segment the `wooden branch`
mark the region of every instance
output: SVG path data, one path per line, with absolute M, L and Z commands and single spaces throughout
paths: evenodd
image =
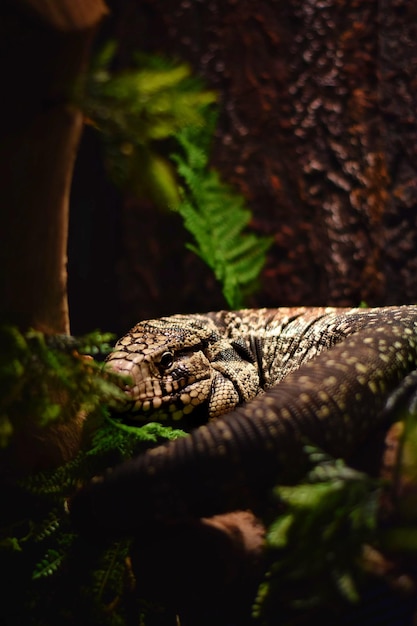
M 2 99 L 0 122 L 0 185 L 3 205 L 0 235 L 0 315 L 24 328 L 31 327 L 50 333 L 69 333 L 69 321 L 66 291 L 66 260 L 69 197 L 73 167 L 83 124 L 82 113 L 72 104 L 74 89 L 85 72 L 93 36 L 99 20 L 105 13 L 105 6 L 101 0 L 83 2 L 83 10 L 78 13 L 80 2 L 64 1 L 51 2 L 30 0 L 2 5 L 0 25 L 0 38 L 4 49 L 0 61 L 0 69 L 5 89 Z
M 106 5 L 100 0 L 61 0 L 57 2 L 56 0 L 18 0 L 15 4 L 19 5 L 24 10 L 32 11 L 48 24 L 55 29 L 65 31 L 73 31 L 94 28 L 99 22 L 108 12 Z
M 74 93 L 85 73 L 94 32 L 107 9 L 101 0 L 26 0 L 3 3 L 0 12 L 0 44 L 3 48 L 0 57 L 0 69 L 3 87 L 0 121 L 0 186 L 2 202 L 0 225 L 0 317 L 25 329 L 31 327 L 52 334 L 70 332 L 66 287 L 67 283 L 67 245 L 69 198 L 73 167 L 83 126 L 83 114 L 74 104 Z M 78 450 L 84 422 L 84 415 L 75 415 L 71 421 L 41 429 L 35 426 L 28 415 L 27 427 L 16 435 L 13 442 L 0 458 L 0 472 L 6 466 L 12 475 L 56 466 L 70 459 Z

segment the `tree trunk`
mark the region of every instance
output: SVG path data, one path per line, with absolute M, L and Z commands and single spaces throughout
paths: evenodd
M 0 122 L 0 182 L 2 205 L 0 236 L 0 320 L 19 325 L 23 330 L 29 327 L 51 334 L 70 333 L 67 299 L 67 274 L 66 267 L 69 195 L 74 162 L 83 125 L 83 115 L 74 102 L 75 91 L 85 71 L 93 35 L 99 22 L 107 10 L 102 0 L 74 1 L 22 0 L 18 2 L 3 3 L 1 10 L 0 35 L 2 50 L 0 57 L 0 71 L 3 87 Z M 84 417 L 81 413 L 64 424 L 53 424 L 43 428 L 37 426 L 28 418 L 23 429 L 16 432 L 12 444 L 5 450 L 1 450 L 0 469 L 15 475 L 61 464 L 70 459 L 79 447 Z
M 414 77 L 417 58 L 417 4 L 404 0 L 369 1 L 303 0 L 280 1 L 276 0 L 209 0 L 200 3 L 175 0 L 129 0 L 121 6 L 111 1 L 116 19 L 115 34 L 120 36 L 122 61 L 128 61 L 133 50 L 138 48 L 188 61 L 218 93 L 221 113 L 213 160 L 226 179 L 241 189 L 254 213 L 253 229 L 276 238 L 262 280 L 263 288 L 249 304 L 253 306 L 303 305 L 358 305 L 362 300 L 373 306 L 417 301 L 417 82 Z M 216 302 L 214 290 L 200 289 L 191 261 L 184 272 L 168 238 L 164 251 L 167 258 L 177 258 L 178 275 L 161 286 L 159 274 L 146 284 L 157 284 L 172 312 L 209 309 Z M 126 285 L 126 301 L 139 319 L 145 301 L 149 317 L 152 300 L 156 313 L 161 299 L 142 286 L 142 293 L 132 301 L 141 286 L 136 273 Z M 129 277 L 137 255 L 133 242 L 132 207 L 128 209 L 126 232 L 129 257 L 124 275 Z M 159 267 L 161 256 L 148 246 L 147 267 Z M 160 238 L 162 227 L 158 222 L 157 229 L 147 231 L 147 241 Z M 170 286 L 182 284 L 182 293 L 176 294 Z
M 3 87 L 0 123 L 0 183 L 3 206 L 0 235 L 0 316 L 24 328 L 33 327 L 48 333 L 70 333 L 66 288 L 66 265 L 69 194 L 74 161 L 83 125 L 82 113 L 74 104 L 74 92 L 85 71 L 93 35 L 98 23 L 107 10 L 102 0 L 47 2 L 40 0 L 4 3 L 1 10 L 0 35 L 2 50 L 0 65 Z

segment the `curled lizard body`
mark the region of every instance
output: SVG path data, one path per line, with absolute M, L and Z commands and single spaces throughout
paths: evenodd
M 151 390 L 162 389 L 156 407 L 161 405 L 170 388 L 160 381 L 149 383 L 149 373 L 160 371 L 155 363 L 166 351 L 172 355 L 172 362 L 163 374 L 171 368 L 184 369 L 187 361 L 196 364 L 195 349 L 207 372 L 201 379 L 190 377 L 180 390 L 175 388 L 175 402 L 185 405 L 195 382 L 207 381 L 201 396 L 210 408 L 211 394 L 216 394 L 219 374 L 230 381 L 238 397 L 224 406 L 218 399 L 214 402 L 216 419 L 192 431 L 188 437 L 157 447 L 107 473 L 78 492 L 71 503 L 71 513 L 78 528 L 99 527 L 112 531 L 133 532 L 142 521 L 205 516 L 239 508 L 255 507 L 275 483 L 296 480 L 305 466 L 303 444 L 307 441 L 335 456 L 346 458 L 371 435 L 373 430 L 389 418 L 387 405 L 393 397 L 401 397 L 397 390 L 417 364 L 417 306 L 371 309 L 283 309 L 235 312 L 168 318 L 155 322 L 139 324 L 117 347 L 111 361 L 118 370 L 131 373 L 134 383 L 127 391 L 128 401 L 136 403 L 152 402 Z M 240 359 L 255 371 L 254 400 L 246 402 L 230 375 L 231 364 Z M 205 338 L 198 343 L 191 339 L 187 317 L 192 329 Z M 141 333 L 140 349 L 134 350 L 138 327 Z M 140 355 L 125 359 L 120 345 L 131 355 Z M 174 331 L 169 329 L 169 319 L 175 320 Z M 229 407 L 245 402 L 225 415 Z
M 303 363 L 310 360 L 368 324 L 373 319 L 383 314 L 381 309 L 372 310 L 345 308 L 300 308 L 252 309 L 237 311 L 224 311 L 192 315 L 178 315 L 140 322 L 118 341 L 107 361 L 108 367 L 128 377 L 130 382 L 126 384 L 126 403 L 119 406 L 119 410 L 127 412 L 129 418 L 140 421 L 157 420 L 178 421 L 204 403 L 208 420 L 217 417 L 252 399 L 278 383 Z

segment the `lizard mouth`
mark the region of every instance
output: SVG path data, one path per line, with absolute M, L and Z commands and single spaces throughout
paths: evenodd
M 143 421 L 178 421 L 190 413 L 207 399 L 210 393 L 212 381 L 210 375 L 199 378 L 189 375 L 176 378 L 172 376 L 158 377 L 151 371 L 148 363 L 136 363 L 132 362 L 126 363 L 125 359 L 115 360 L 108 364 L 111 369 L 124 376 L 121 387 L 125 395 L 125 400 L 121 400 L 113 407 L 116 411 L 130 414 L 133 419 Z
M 181 384 L 182 381 L 175 381 L 164 386 L 161 385 L 159 380 L 154 380 L 153 392 L 149 390 L 149 383 L 152 381 L 146 381 L 146 388 L 143 393 L 141 384 L 139 387 L 139 393 L 134 389 L 129 388 L 125 391 L 130 400 L 130 410 L 138 416 L 142 415 L 144 420 L 155 419 L 157 414 L 160 419 L 168 418 L 171 420 L 178 421 L 184 416 L 190 414 L 197 407 L 205 402 L 209 395 L 211 387 L 211 378 L 197 380 L 188 380 L 186 385 Z

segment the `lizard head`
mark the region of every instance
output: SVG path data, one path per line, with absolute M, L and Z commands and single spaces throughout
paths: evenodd
M 124 376 L 127 382 L 125 386 L 126 402 L 115 410 L 128 411 L 132 418 L 146 421 L 158 419 L 179 420 L 193 411 L 195 407 L 207 402 L 208 418 L 215 417 L 229 411 L 241 402 L 256 394 L 259 388 L 259 376 L 253 362 L 241 357 L 228 339 L 222 336 L 213 321 L 205 315 L 178 315 L 140 322 L 118 341 L 106 362 L 106 366 Z

